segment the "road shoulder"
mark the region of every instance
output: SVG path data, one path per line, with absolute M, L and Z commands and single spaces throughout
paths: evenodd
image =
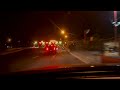
M 101 59 L 100 55 L 96 55 L 98 54 L 98 52 L 86 51 L 69 51 L 71 50 L 67 51 L 73 56 L 79 60 L 87 64 L 100 64 L 101 63 Z

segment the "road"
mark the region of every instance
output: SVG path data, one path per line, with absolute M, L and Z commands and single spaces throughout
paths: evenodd
M 28 70 L 36 68 L 40 68 L 49 66 L 62 65 L 68 65 L 81 64 L 85 64 L 85 63 L 79 60 L 73 56 L 68 53 L 67 51 L 60 49 L 59 50 L 57 54 L 53 55 L 42 55 L 44 54 L 40 53 L 40 50 L 36 48 L 37 49 L 33 49 L 33 48 L 31 49 L 27 49 L 17 52 L 5 55 L 0 55 L 0 73 L 4 73 L 13 72 L 19 71 Z

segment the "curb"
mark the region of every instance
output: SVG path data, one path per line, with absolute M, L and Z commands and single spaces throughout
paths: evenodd
M 114 58 L 107 56 L 101 55 L 102 63 L 120 63 L 120 58 Z

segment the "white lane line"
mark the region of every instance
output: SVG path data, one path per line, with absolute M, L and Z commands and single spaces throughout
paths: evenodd
M 35 57 L 31 57 L 34 59 L 38 58 L 40 56 L 33 56 Z
M 1 54 L 0 55 L 6 55 L 12 53 L 18 52 L 24 50 L 23 48 L 22 50 L 18 50 L 10 52 L 6 52 Z
M 70 54 L 79 60 L 87 64 L 89 64 L 89 62 L 87 62 L 82 59 L 81 59 L 76 55 L 70 52 L 69 51 Z

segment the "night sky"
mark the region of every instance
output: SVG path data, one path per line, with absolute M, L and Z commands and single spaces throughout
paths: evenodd
M 101 37 L 105 38 L 106 37 L 113 37 L 114 33 L 113 32 L 113 24 L 112 26 L 111 21 L 113 18 L 113 11 L 31 11 L 25 12 L 20 11 L 22 12 L 1 12 L 0 15 L 0 37 L 3 39 L 8 37 L 12 37 L 15 40 L 25 40 L 23 41 L 30 40 L 39 40 L 46 39 L 44 40 L 51 39 L 56 39 L 60 38 L 60 33 L 59 29 L 54 26 L 49 20 L 48 18 L 52 19 L 61 29 L 65 29 L 68 32 L 73 33 L 77 35 L 78 39 L 83 38 L 83 31 L 87 29 L 89 29 L 91 30 L 89 34 L 89 36 L 94 35 L 92 34 L 98 33 Z

